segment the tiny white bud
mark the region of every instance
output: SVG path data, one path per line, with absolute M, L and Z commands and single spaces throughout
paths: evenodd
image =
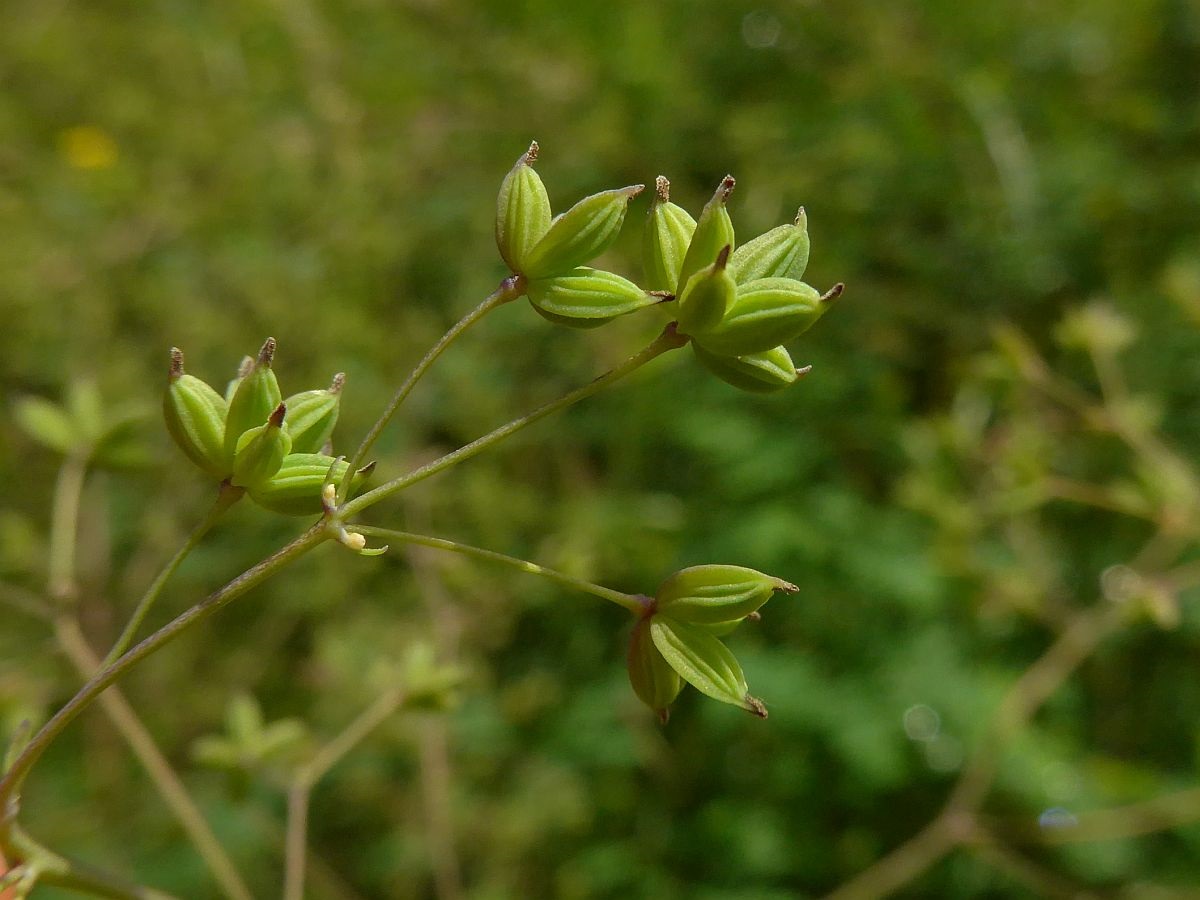
M 331 510 L 335 508 L 336 504 L 336 488 L 335 484 L 331 482 L 324 485 L 322 489 L 322 500 L 326 510 Z

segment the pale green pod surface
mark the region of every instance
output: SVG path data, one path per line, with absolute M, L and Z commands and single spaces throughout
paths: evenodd
M 292 453 L 285 457 L 280 468 L 270 480 L 249 490 L 248 494 L 253 501 L 264 508 L 282 514 L 299 516 L 320 514 L 323 509 L 321 493 L 332 465 L 332 482 L 337 485 L 345 475 L 349 464 L 343 459 L 336 460 L 332 457 L 315 453 Z M 352 480 L 352 493 L 363 483 L 373 468 L 373 464 L 359 470 Z
M 177 349 L 173 349 L 168 385 L 163 402 L 164 417 L 168 430 L 175 442 L 190 460 L 208 474 L 221 481 L 232 471 L 224 451 L 224 424 L 226 417 L 226 403 L 219 393 L 205 382 L 183 372 L 183 353 Z
M 769 350 L 794 338 L 812 326 L 827 309 L 828 304 L 816 290 L 803 282 L 782 278 L 767 278 L 750 282 L 739 287 L 736 298 L 720 325 L 695 338 L 704 349 L 721 356 L 742 356 Z
M 336 374 L 329 389 L 305 391 L 291 396 L 284 401 L 288 411 L 285 426 L 292 440 L 292 453 L 317 453 L 330 439 L 338 418 L 341 394 L 345 380 L 344 374 Z
M 224 397 L 227 404 L 231 401 L 237 389 L 241 382 L 253 369 L 255 362 L 254 357 L 249 356 L 245 356 L 240 363 L 237 374 L 228 383 L 225 390 Z
M 659 612 L 675 620 L 692 624 L 713 625 L 742 619 L 754 612 L 768 600 L 776 590 L 793 593 L 798 590 L 795 585 L 749 568 L 729 565 L 703 565 L 687 568 L 675 573 L 663 582 L 656 595 L 657 607 Z
M 633 629 L 628 652 L 627 665 L 630 682 L 637 696 L 658 715 L 661 721 L 665 723 L 668 717 L 668 708 L 682 690 L 683 682 L 679 675 L 666 661 L 654 644 L 650 634 L 650 618 L 643 618 Z
M 538 155 L 538 145 L 534 141 L 503 180 L 498 196 L 495 230 L 497 246 L 504 261 L 513 272 L 522 272 L 524 262 L 529 252 L 548 231 L 551 220 L 551 206 L 544 184 L 532 166 Z
M 552 313 L 540 308 L 531 302 L 531 308 L 544 319 L 554 324 L 582 330 L 588 330 L 600 327 L 609 322 L 613 321 L 616 317 L 596 318 L 573 318 Z
M 763 352 L 733 357 L 715 355 L 705 350 L 693 341 L 691 345 L 698 360 L 711 372 L 734 387 L 753 393 L 768 393 L 780 390 L 796 382 L 801 374 L 795 367 L 787 350 L 781 346 Z
M 644 189 L 641 184 L 594 194 L 581 200 L 570 209 L 553 220 L 544 236 L 529 252 L 523 263 L 521 273 L 531 280 L 542 279 L 563 274 L 594 259 L 611 246 L 619 234 L 630 200 Z
M 693 336 L 714 328 L 722 321 L 736 294 L 736 285 L 726 270 L 730 249 L 727 244 L 720 252 L 715 262 L 695 273 L 689 280 L 678 297 L 676 311 L 680 333 Z
M 725 246 L 735 247 L 734 228 L 725 204 L 736 185 L 733 176 L 726 176 L 718 187 L 712 198 L 704 207 L 697 222 L 678 277 L 677 285 L 686 285 L 691 276 L 701 269 L 712 264 Z
M 803 275 L 809 259 L 810 247 L 806 216 L 802 207 L 793 224 L 778 226 L 737 248 L 730 261 L 729 269 L 734 279 L 739 285 L 762 278 L 779 277 L 799 280 Z
M 264 484 L 277 473 L 291 449 L 291 438 L 283 427 L 286 408 L 282 403 L 273 411 L 265 425 L 249 429 L 242 434 L 238 441 L 235 453 L 231 483 L 236 486 L 249 488 Z
M 282 397 L 276 377 L 271 367 L 276 345 L 274 338 L 267 338 L 252 368 L 239 383 L 229 403 L 225 429 L 225 453 L 231 465 L 241 437 L 247 430 L 262 426 L 281 402 Z
M 696 222 L 688 212 L 669 200 L 669 182 L 664 176 L 656 178 L 656 196 L 651 205 L 643 235 L 643 259 L 647 290 L 665 291 L 675 294 L 679 287 L 679 275 L 689 246 L 696 228 Z
M 614 273 L 585 267 L 579 267 L 563 275 L 530 281 L 526 290 L 530 301 L 540 311 L 569 320 L 608 320 L 659 302 L 659 298 L 648 294 L 632 282 Z
M 735 657 L 719 639 L 702 627 L 682 622 L 659 613 L 650 618 L 650 630 L 653 643 L 667 662 L 682 678 L 702 693 L 714 699 L 740 707 L 765 719 L 766 711 L 761 702 L 749 695 L 743 672 Z

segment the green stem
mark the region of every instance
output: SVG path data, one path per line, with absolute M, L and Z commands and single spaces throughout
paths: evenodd
M 303 900 L 307 850 L 307 825 L 311 794 L 314 787 L 327 773 L 358 744 L 396 712 L 403 704 L 407 696 L 406 688 L 395 687 L 382 694 L 306 764 L 297 771 L 288 796 L 288 813 L 285 850 L 286 854 L 285 871 L 284 900 Z
M 607 588 L 528 561 L 489 550 L 435 537 L 372 526 L 355 524 L 348 526 L 349 530 L 404 543 L 419 545 L 452 552 L 480 559 L 501 563 L 526 573 L 538 575 L 560 584 L 617 604 L 638 616 L 646 612 L 646 602 L 642 597 Z
M 16 813 L 16 796 L 26 776 L 47 748 L 68 725 L 107 687 L 140 662 L 192 626 L 197 624 L 261 583 L 288 564 L 304 555 L 329 538 L 326 521 L 322 520 L 290 543 L 246 571 L 137 644 L 122 656 L 96 673 L 36 734 L 0 780 L 0 836 L 9 827 Z
M 44 847 L 14 825 L 9 830 L 5 848 L 24 861 L 14 868 L 23 868 L 35 874 L 34 881 L 38 884 L 53 885 L 113 900 L 176 900 L 171 895 L 133 883 L 83 863 L 70 860 Z
M 101 664 L 100 669 L 108 666 L 123 654 L 132 644 L 138 630 L 167 582 L 189 554 L 226 511 L 244 495 L 244 489 L 222 483 L 216 500 L 208 513 L 195 528 L 175 555 L 167 564 L 144 593 L 129 621 Z
M 631 373 L 663 353 L 685 345 L 688 339 L 676 333 L 675 324 L 671 323 L 650 345 L 618 366 L 599 376 L 588 384 L 523 416 L 432 462 L 382 485 L 346 503 L 341 509 L 339 515 L 344 520 L 367 509 L 393 494 L 458 463 L 471 458 L 527 426 L 593 395 L 610 384 Z
M 192 799 L 182 781 L 158 747 L 153 738 L 119 689 L 114 687 L 99 695 L 99 703 L 149 775 L 159 795 L 178 821 L 225 895 L 233 900 L 252 900 L 252 895 L 229 857 Z M 88 677 L 105 664 L 98 662 L 74 618 L 65 615 L 55 622 L 55 632 L 60 646 L 84 678 Z
M 416 384 L 435 361 L 456 339 L 491 310 L 520 296 L 524 290 L 523 281 L 515 276 L 505 279 L 495 291 L 448 330 L 442 337 L 424 356 L 398 389 L 385 409 L 356 450 L 339 489 L 339 500 L 345 500 L 353 474 L 363 463 L 370 450 Z
M 53 501 L 48 559 L 47 594 L 52 601 L 67 603 L 75 594 L 75 547 L 81 496 L 87 468 L 87 460 L 85 456 L 73 454 L 66 457 L 59 470 Z

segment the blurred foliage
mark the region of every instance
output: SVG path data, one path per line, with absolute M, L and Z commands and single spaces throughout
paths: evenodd
M 257 891 L 274 894 L 282 874 L 282 794 L 268 778 L 240 790 L 191 759 L 197 738 L 221 732 L 232 697 L 253 695 L 266 722 L 303 721 L 315 741 L 335 734 L 380 692 L 416 641 L 471 672 L 455 711 L 399 715 L 334 770 L 313 796 L 314 896 L 453 897 L 455 873 L 466 897 L 782 898 L 826 892 L 913 834 L 936 813 L 1002 695 L 1076 611 L 1099 601 L 1101 573 L 1133 561 L 1184 482 L 1030 387 L 1021 346 L 1090 397 L 1103 386 L 1080 346 L 1099 328 L 1124 374 L 1144 426 L 1193 462 L 1200 447 L 1200 12 L 1185 0 L 988 4 L 577 2 L 567 8 L 547 0 L 250 0 L 240 3 L 9 0 L 0 10 L 0 386 L 5 421 L 15 424 L 21 396 L 61 400 L 78 379 L 133 407 L 157 404 L 172 344 L 187 350 L 190 370 L 219 383 L 270 333 L 279 339 L 278 372 L 291 384 L 348 373 L 338 449 L 351 447 L 425 348 L 504 275 L 490 236 L 496 185 L 533 137 L 555 202 L 664 173 L 693 213 L 727 170 L 738 177 L 733 220 L 752 234 L 809 210 L 813 284 L 848 283 L 846 300 L 793 350 L 814 373 L 780 396 L 749 398 L 714 380 L 683 354 L 376 510 L 371 519 L 492 547 L 630 591 L 648 591 L 679 566 L 722 561 L 767 570 L 802 586 L 730 641 L 772 714 L 766 723 L 686 693 L 662 730 L 625 683 L 621 614 L 531 578 L 422 550 L 366 561 L 323 549 L 142 665 L 123 685 Z M 988 813 L 1031 829 L 1045 810 L 1114 807 L 1196 782 L 1200 617 L 1184 596 L 1173 631 L 1138 623 L 1103 645 L 1005 754 Z M 495 313 L 439 362 L 377 449 L 381 473 L 398 473 L 584 381 L 642 345 L 661 325 L 650 313 L 582 334 L 554 328 L 516 303 Z M 27 788 L 24 820 L 48 844 L 188 897 L 212 895 L 207 875 L 110 726 L 91 712 L 46 757 Z M 81 617 L 95 645 L 110 644 L 142 590 L 208 507 L 207 488 L 159 433 L 149 470 L 96 473 L 87 483 L 80 534 Z M 1028 852 L 1072 883 L 1097 888 L 1199 882 L 1200 826 Z M 13 591 L 40 591 L 57 455 L 6 426 L 0 452 L 10 487 L 0 517 L 0 575 Z M 5 606 L 0 638 L 0 730 L 50 714 L 78 684 L 41 621 Z M 182 567 L 153 617 L 157 624 L 287 540 L 296 525 L 240 506 Z M 911 896 L 1029 896 L 1039 893 L 978 854 L 955 854 L 913 883 Z M 1064 502 L 1045 486 L 1047 477 L 1104 490 L 1109 511 Z M 638 205 L 610 267 L 636 274 Z M 1183 505 L 1178 555 L 1186 556 L 1196 511 Z

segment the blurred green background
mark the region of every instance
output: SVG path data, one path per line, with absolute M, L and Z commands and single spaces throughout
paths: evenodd
M 1123 484 L 1170 505 L 1139 457 L 1021 390 L 1018 359 L 991 351 L 996 325 L 1012 324 L 1083 392 L 1099 388 L 1078 337 L 1057 325 L 1068 310 L 1097 301 L 1140 334 L 1119 362 L 1155 429 L 1188 460 L 1200 446 L 1200 13 L 1188 0 L 1094 0 L 1052 3 L 709 2 L 262 0 L 233 3 L 7 0 L 0 9 L 0 416 L 23 394 L 59 398 L 72 378 L 94 378 L 106 397 L 157 406 L 171 345 L 186 350 L 189 371 L 220 385 L 270 333 L 285 395 L 348 373 L 337 449 L 348 452 L 421 352 L 505 275 L 492 241 L 495 188 L 533 137 L 555 208 L 600 189 L 669 176 L 674 199 L 696 212 L 726 171 L 738 176 L 732 218 L 746 238 L 808 209 L 813 249 L 807 282 L 849 285 L 843 302 L 792 349 L 814 372 L 793 389 L 765 398 L 742 395 L 675 353 L 625 384 L 372 511 L 369 520 L 481 544 L 631 591 L 650 591 L 674 568 L 708 561 L 752 565 L 801 585 L 730 639 L 769 721 L 684 693 L 665 729 L 634 698 L 623 669 L 627 622 L 612 606 L 482 564 L 403 550 L 369 561 L 327 547 L 149 661 L 122 683 L 257 891 L 270 897 L 281 880 L 283 801 L 273 768 L 233 776 L 192 762 L 194 741 L 221 730 L 231 697 L 253 694 L 267 719 L 303 718 L 318 741 L 339 731 L 390 679 L 414 642 L 429 642 L 471 674 L 449 715 L 400 714 L 334 771 L 313 797 L 314 897 L 784 898 L 821 895 L 869 865 L 935 816 L 1003 694 L 1076 611 L 1097 602 L 1101 572 L 1136 558 L 1154 519 L 1065 504 L 1006 504 L 1004 490 L 1065 471 L 1081 483 Z M 985 809 L 1002 833 L 1035 831 L 1041 813 L 1114 807 L 1194 785 L 1200 754 L 1200 619 L 1185 593 L 1176 628 L 1139 620 L 1102 645 L 1005 753 Z M 551 327 L 521 302 L 491 315 L 436 366 L 377 449 L 381 473 L 397 474 L 583 382 L 642 346 L 663 324 L 652 312 L 585 333 Z M 23 821 L 49 845 L 187 897 L 216 896 L 205 871 L 108 722 L 91 712 L 51 751 L 28 786 Z M 154 465 L 89 480 L 80 533 L 81 618 L 94 645 L 109 645 L 140 592 L 206 509 L 210 490 L 152 420 L 144 432 Z M 1067 890 L 1187 889 L 1200 883 L 1200 826 L 1185 824 L 1139 837 L 1019 850 Z M 39 591 L 57 458 L 9 426 L 0 431 L 7 485 L 0 515 L 0 576 Z M 0 623 L 0 729 L 49 715 L 78 684 L 42 622 L 5 608 Z M 158 624 L 287 540 L 300 526 L 245 505 L 184 565 L 153 617 Z M 1037 897 L 1038 881 L 972 852 L 956 852 L 905 887 L 910 897 Z M 636 278 L 643 196 L 606 265 Z M 1186 560 L 1196 531 L 1184 529 L 1173 559 Z

